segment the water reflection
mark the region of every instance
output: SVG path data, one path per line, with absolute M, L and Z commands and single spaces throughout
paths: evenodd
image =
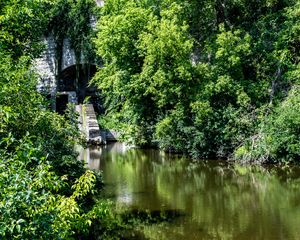
M 160 210 L 179 210 L 185 213 L 170 223 L 155 224 L 144 227 L 143 232 L 148 239 L 279 239 L 300 239 L 300 173 L 297 167 L 287 170 L 273 167 L 268 169 L 264 168 L 236 166 L 221 162 L 214 161 L 200 162 L 195 163 L 180 156 L 168 154 L 154 150 L 128 149 L 125 145 L 118 143 L 103 147 L 82 151 L 81 158 L 85 159 L 90 168 L 102 170 L 106 184 L 105 191 L 106 196 L 112 198 L 117 204 L 135 209 L 155 211 Z

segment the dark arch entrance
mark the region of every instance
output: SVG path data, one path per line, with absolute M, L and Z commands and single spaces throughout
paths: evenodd
M 95 74 L 97 69 L 95 65 L 85 64 L 79 64 L 77 65 L 73 65 L 68 67 L 62 71 L 59 75 L 58 89 L 57 100 L 57 105 L 56 109 L 60 111 L 60 112 L 64 112 L 66 105 L 66 97 L 62 97 L 66 95 L 68 96 L 68 102 L 75 102 L 81 105 L 88 96 L 90 98 L 89 102 L 93 104 L 96 111 L 101 113 L 101 103 L 99 95 L 96 90 L 96 87 L 89 85 L 90 80 Z
M 95 75 L 96 71 L 96 67 L 95 65 L 85 64 L 79 64 L 77 65 L 73 65 L 63 70 L 60 74 L 59 79 L 60 79 L 59 84 L 59 91 L 62 92 L 76 92 L 77 97 L 78 99 L 78 103 L 83 103 L 83 102 L 86 97 L 94 94 L 96 89 L 92 86 L 88 86 L 88 84 L 91 78 Z

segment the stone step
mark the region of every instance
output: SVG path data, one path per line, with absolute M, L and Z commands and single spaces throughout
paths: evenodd
M 79 127 L 84 134 L 85 134 L 87 142 L 91 144 L 99 145 L 100 144 L 105 144 L 106 142 L 105 138 L 102 135 L 99 127 L 94 109 L 92 104 L 86 104 L 84 105 L 78 105 L 76 106 L 76 110 L 79 114 L 79 122 L 81 123 Z

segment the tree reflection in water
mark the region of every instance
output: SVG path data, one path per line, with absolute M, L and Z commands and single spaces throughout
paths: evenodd
M 106 184 L 105 191 L 106 196 L 110 197 L 120 206 L 126 206 L 131 209 L 155 211 L 181 211 L 185 213 L 169 222 L 143 225 L 143 234 L 149 239 L 277 239 L 297 239 L 300 235 L 300 168 L 295 166 L 286 169 L 278 167 L 241 166 L 219 161 L 193 161 L 178 155 L 169 154 L 155 150 L 130 149 L 119 143 L 89 150 L 88 165 L 92 168 L 99 166 L 103 173 L 104 180 Z

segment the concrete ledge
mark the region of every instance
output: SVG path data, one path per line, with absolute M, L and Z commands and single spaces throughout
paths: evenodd
M 87 143 L 95 145 L 106 144 L 106 142 L 101 135 L 101 132 L 99 127 L 94 109 L 92 104 L 85 104 L 83 105 L 76 105 L 76 110 L 79 114 L 79 128 L 81 132 L 85 135 L 87 142 Z
M 117 142 L 120 136 L 119 132 L 112 130 L 104 129 L 100 129 L 98 123 L 94 109 L 92 104 L 85 104 L 83 105 L 76 105 L 76 111 L 78 112 L 79 116 L 78 123 L 79 121 L 79 128 L 81 132 L 85 135 L 87 143 L 94 145 L 101 145 L 106 144 L 109 142 Z

